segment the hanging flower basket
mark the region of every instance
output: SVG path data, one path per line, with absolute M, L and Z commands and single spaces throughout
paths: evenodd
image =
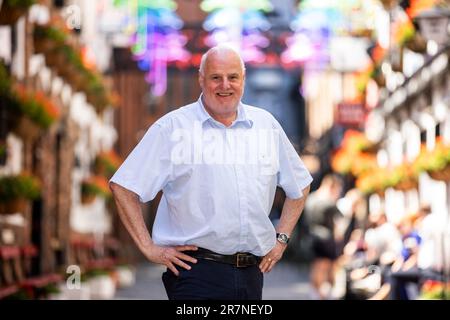
M 111 198 L 112 196 L 111 192 L 108 185 L 108 181 L 104 177 L 100 176 L 92 176 L 82 181 L 81 186 L 81 200 L 82 204 L 89 204 L 93 202 L 97 196 L 101 197 L 107 200 Z
M 446 145 L 439 136 L 436 140 L 436 144 L 434 149 L 430 151 L 427 150 L 425 146 L 421 146 L 421 152 L 415 161 L 414 166 L 414 170 L 419 173 L 422 172 L 427 172 L 432 179 L 439 181 L 450 181 L 450 145 Z
M 400 191 L 406 191 L 418 188 L 418 177 L 413 165 L 409 163 L 405 163 L 393 169 L 390 173 L 391 184 L 394 189 Z
M 15 87 L 16 104 L 15 108 L 19 111 L 24 119 L 20 119 L 17 130 L 26 130 L 28 134 L 28 128 L 34 128 L 29 124 L 31 122 L 40 129 L 46 130 L 61 116 L 58 108 L 48 96 L 44 92 L 40 91 L 34 92 L 18 84 Z M 29 123 L 26 119 L 31 120 Z
M 114 150 L 111 150 L 106 152 L 102 152 L 98 154 L 95 160 L 95 169 L 96 173 L 109 179 L 115 172 L 118 169 L 122 162 L 121 158 L 118 155 Z
M 386 189 L 393 186 L 392 179 L 392 174 L 391 170 L 384 168 L 375 168 L 370 171 L 364 173 L 357 178 L 355 183 L 357 188 L 362 192 L 367 195 L 376 193 L 383 197 Z
M 56 48 L 56 47 L 60 46 L 65 42 L 67 35 L 62 29 L 51 25 L 35 25 L 33 34 L 34 46 L 35 52 L 40 53 L 46 53 L 50 52 Z
M 23 174 L 12 176 L 6 176 L 0 177 L 0 213 L 9 213 L 24 212 L 26 208 L 28 200 L 36 199 L 40 194 L 40 183 L 36 178 L 29 174 L 21 173 Z

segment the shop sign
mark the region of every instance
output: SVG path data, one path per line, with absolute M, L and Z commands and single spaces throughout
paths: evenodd
M 364 105 L 361 103 L 347 102 L 343 102 L 338 104 L 337 109 L 337 123 L 343 125 L 360 126 L 364 125 L 365 119 L 366 114 Z

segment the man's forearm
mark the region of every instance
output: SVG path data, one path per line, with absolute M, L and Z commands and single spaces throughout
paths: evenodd
M 140 203 L 136 194 L 112 182 L 110 185 L 118 211 L 121 220 L 138 247 L 143 252 L 150 247 L 153 243 L 148 230 L 145 224 Z
M 115 183 L 110 183 L 110 187 L 113 193 L 120 217 L 127 230 L 142 253 L 151 261 L 155 263 L 166 265 L 175 275 L 180 275 L 175 265 L 177 265 L 188 270 L 191 268 L 186 262 L 197 263 L 196 259 L 183 253 L 183 251 L 193 250 L 197 250 L 197 247 L 192 245 L 168 246 L 159 246 L 154 244 L 151 238 L 143 218 L 141 206 L 137 195 Z
M 305 203 L 308 193 L 309 195 L 310 186 L 309 186 L 302 190 L 303 197 L 298 199 L 290 199 L 286 197 L 281 214 L 280 221 L 276 228 L 278 232 L 285 233 L 291 235 L 294 228 L 304 208 Z

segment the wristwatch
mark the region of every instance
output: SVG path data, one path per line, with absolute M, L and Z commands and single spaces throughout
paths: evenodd
M 283 244 L 288 244 L 289 240 L 290 240 L 288 235 L 284 233 L 277 233 L 276 236 L 278 241 Z

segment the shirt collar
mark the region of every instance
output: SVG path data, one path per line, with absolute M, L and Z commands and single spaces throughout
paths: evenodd
M 241 122 L 249 128 L 253 127 L 253 120 L 249 118 L 244 106 L 242 102 L 240 100 L 237 110 L 237 115 L 236 119 L 231 126 L 232 127 L 238 123 L 242 123 Z M 202 93 L 197 101 L 198 105 L 198 117 L 202 124 L 206 121 L 210 119 L 216 122 L 206 110 L 203 104 L 202 99 L 203 94 Z

